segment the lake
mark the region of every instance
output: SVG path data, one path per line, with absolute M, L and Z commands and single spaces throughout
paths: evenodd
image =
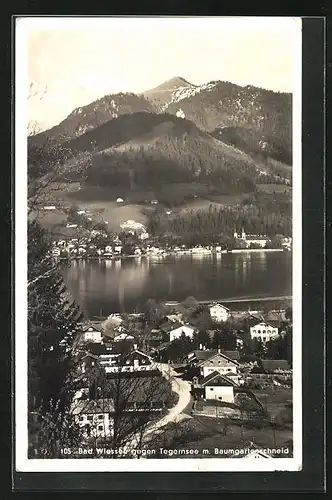
M 80 306 L 86 317 L 103 316 L 116 312 L 128 312 L 139 311 L 141 306 L 150 298 L 160 301 L 181 301 L 190 295 L 199 300 L 232 300 L 239 309 L 248 307 L 248 302 L 241 302 L 244 298 L 259 303 L 259 298 L 287 296 L 292 294 L 292 252 L 263 252 L 239 254 L 197 255 L 128 258 L 113 260 L 90 260 L 72 261 L 69 267 L 63 267 L 63 275 L 71 295 Z M 277 299 L 270 302 L 277 306 Z

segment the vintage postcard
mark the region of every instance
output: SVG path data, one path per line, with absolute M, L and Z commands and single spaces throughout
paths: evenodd
M 17 17 L 15 29 L 15 401 L 15 469 L 22 472 L 185 471 L 300 471 L 302 466 L 301 323 L 302 280 L 301 197 L 301 18 L 284 17 L 40 17 Z

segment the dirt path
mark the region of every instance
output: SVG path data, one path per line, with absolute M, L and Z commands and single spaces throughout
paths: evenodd
M 171 381 L 173 391 L 178 394 L 179 398 L 177 404 L 171 408 L 167 415 L 153 425 L 150 432 L 155 431 L 166 425 L 171 422 L 178 422 L 182 417 L 180 416 L 182 412 L 187 406 L 190 402 L 191 398 L 190 390 L 191 388 L 189 382 L 178 378 L 178 374 L 167 364 L 162 363 L 158 363 L 157 366 L 162 373 L 165 378 Z
M 162 373 L 165 378 L 171 382 L 173 391 L 180 396 L 176 405 L 170 409 L 168 413 L 164 417 L 153 423 L 145 430 L 142 445 L 143 445 L 147 438 L 149 439 L 150 434 L 158 434 L 169 422 L 175 423 L 181 421 L 184 417 L 189 418 L 187 414 L 185 417 L 182 413 L 191 401 L 190 387 L 190 383 L 178 378 L 178 373 L 167 364 L 163 363 L 156 363 L 157 367 Z M 138 439 L 138 435 L 125 446 L 131 447 L 135 447 Z

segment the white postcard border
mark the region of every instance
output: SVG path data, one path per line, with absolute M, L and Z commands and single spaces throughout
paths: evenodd
M 27 376 L 28 372 L 27 355 L 27 190 L 27 130 L 28 116 L 27 109 L 28 95 L 27 66 L 28 58 L 27 49 L 28 33 L 30 29 L 59 27 L 59 21 L 63 27 L 76 26 L 91 27 L 93 23 L 104 26 L 111 18 L 84 18 L 76 17 L 66 18 L 42 17 L 21 17 L 16 19 L 15 62 L 15 294 L 15 470 L 25 472 L 136 472 L 155 472 L 159 471 L 176 472 L 228 471 L 233 472 L 300 471 L 302 467 L 302 285 L 302 128 L 301 100 L 302 76 L 302 47 L 301 18 L 294 16 L 293 71 L 294 86 L 293 97 L 293 264 L 293 396 L 293 436 L 294 440 L 293 457 L 270 460 L 253 460 L 213 458 L 185 459 L 151 459 L 148 463 L 144 460 L 122 459 L 28 459 Z M 290 18 L 261 18 L 253 18 L 261 21 L 274 19 L 283 20 Z M 216 22 L 216 17 L 209 17 L 210 22 Z M 200 22 L 200 18 L 192 18 L 192 22 Z

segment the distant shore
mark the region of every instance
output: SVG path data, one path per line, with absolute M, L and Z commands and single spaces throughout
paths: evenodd
M 201 300 L 197 300 L 197 303 L 201 304 L 222 303 L 233 303 L 252 302 L 275 301 L 292 300 L 292 295 L 284 295 L 282 296 L 276 296 L 250 297 L 230 298 L 222 299 L 224 298 L 219 299 Z M 174 301 L 170 301 L 165 303 L 166 306 L 175 306 L 180 304 L 181 302 Z
M 73 256 L 63 257 L 55 256 L 53 257 L 62 260 L 114 260 L 132 258 L 142 258 L 172 256 L 179 256 L 202 255 L 200 256 L 209 255 L 216 255 L 232 253 L 251 253 L 274 252 L 281 252 L 290 251 L 292 250 L 278 249 L 265 249 L 239 249 L 216 251 L 207 251 L 203 252 L 186 250 L 180 251 L 163 251 L 159 253 L 144 254 L 120 255 L 110 255 L 106 256 L 102 255 L 98 256 Z

